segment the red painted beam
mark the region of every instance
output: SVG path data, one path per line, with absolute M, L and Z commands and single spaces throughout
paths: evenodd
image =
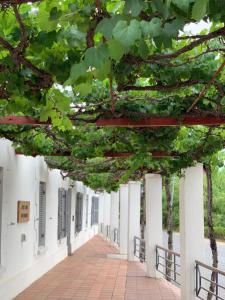
M 134 153 L 128 152 L 110 152 L 110 151 L 104 153 L 104 157 L 111 158 L 126 158 L 130 157 L 135 154 Z M 179 157 L 179 155 L 173 152 L 170 153 L 165 151 L 152 151 L 151 153 L 152 157 L 158 158 L 162 157 Z M 32 156 L 35 157 L 39 155 L 42 156 L 71 156 L 71 152 L 67 151 L 63 152 L 57 152 L 50 154 L 42 154 L 35 152 L 32 153 L 28 156 Z M 25 155 L 24 153 L 16 150 L 16 152 L 15 150 L 16 155 Z
M 109 119 L 101 118 L 97 120 L 96 125 L 102 127 L 154 127 L 179 126 L 184 125 L 188 126 L 199 125 L 221 125 L 225 124 L 225 114 L 224 117 L 204 117 L 198 116 L 200 117 L 194 116 L 185 116 L 179 119 L 180 118 L 170 117 L 154 117 L 143 119 L 131 119 L 127 118 Z
M 35 126 L 40 125 L 50 125 L 50 122 L 42 122 L 33 118 L 34 117 L 26 116 L 3 116 L 5 117 L 0 117 L 0 124 L 3 125 L 31 125 Z
M 34 152 L 27 156 L 37 157 L 35 156 L 59 156 L 57 157 L 64 156 L 71 156 L 71 152 L 67 151 L 63 152 L 57 152 L 49 154 L 42 154 L 35 152 Z M 22 152 L 15 150 L 15 154 L 18 155 L 27 155 Z
M 225 114 L 224 117 L 211 117 L 183 116 L 182 118 L 168 117 L 154 117 L 143 119 L 137 119 L 139 120 L 126 118 L 111 119 L 107 119 L 101 118 L 96 121 L 96 126 L 107 127 L 152 127 L 179 126 L 184 125 L 188 126 L 197 125 L 221 125 L 225 124 Z M 51 125 L 51 121 L 43 122 L 35 119 L 29 116 L 5 116 L 0 118 L 0 125 L 26 125 L 41 126 Z
M 126 158 L 131 156 L 135 154 L 134 153 L 128 152 L 105 152 L 104 156 L 106 157 L 119 158 Z M 179 157 L 179 155 L 173 152 L 159 151 L 153 151 L 149 154 L 153 155 L 151 156 L 157 158 L 164 157 Z
M 105 152 L 104 155 L 104 157 L 119 158 L 125 158 L 129 157 L 133 155 L 133 153 L 129 152 L 114 152 L 108 151 L 110 152 Z

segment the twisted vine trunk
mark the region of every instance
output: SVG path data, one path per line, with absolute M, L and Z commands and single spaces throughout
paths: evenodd
M 145 194 L 145 180 L 143 180 L 143 187 L 144 185 L 143 191 L 141 195 L 141 211 L 142 209 L 141 214 L 141 238 L 143 239 L 145 238 L 144 233 L 145 235 L 145 224 L 146 212 L 145 205 L 146 207 Z
M 168 243 L 168 248 L 169 250 L 173 250 L 173 216 L 172 197 L 170 181 L 170 178 L 166 176 L 165 181 L 166 198 L 167 202 L 167 225 Z M 172 260 L 172 256 L 169 252 L 167 256 L 166 267 L 166 274 L 167 276 L 166 278 L 169 282 L 171 277 Z
M 208 232 L 208 236 L 210 241 L 210 245 L 212 253 L 213 267 L 217 268 L 218 266 L 218 255 L 217 246 L 214 229 L 213 224 L 213 217 L 212 213 L 213 205 L 213 199 L 212 180 L 212 174 L 211 167 L 209 166 L 205 166 L 205 170 L 207 179 L 207 216 Z M 209 288 L 212 293 L 214 293 L 215 289 L 215 284 L 211 283 Z M 216 281 L 216 273 L 212 271 L 211 277 L 211 281 Z M 208 293 L 207 300 L 211 300 L 214 296 L 210 293 Z

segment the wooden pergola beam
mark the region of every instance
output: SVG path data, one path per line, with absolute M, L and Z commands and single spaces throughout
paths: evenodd
M 104 157 L 109 158 L 126 158 L 130 157 L 134 155 L 134 153 L 130 152 L 113 152 L 109 151 L 104 153 Z M 159 151 L 153 151 L 148 153 L 152 155 L 152 157 L 158 158 L 169 157 L 179 157 L 179 155 L 173 152 Z M 34 152 L 29 155 L 34 157 L 39 155 L 42 156 L 56 156 L 60 157 L 67 156 L 71 156 L 71 152 L 67 151 L 63 152 L 57 152 L 49 154 L 42 154 L 35 152 Z M 22 152 L 17 150 L 15 151 L 16 155 L 26 155 Z
M 71 156 L 71 152 L 67 151 L 63 152 L 57 152 L 49 154 L 42 154 L 37 152 L 33 152 L 27 156 L 37 157 L 35 156 L 47 156 L 45 157 L 50 156 L 60 157 L 65 156 Z M 15 149 L 15 154 L 18 155 L 27 155 L 22 152 L 17 150 L 16 151 Z
M 178 154 L 173 152 L 159 151 L 153 151 L 148 153 L 152 155 L 152 157 L 158 158 L 169 157 L 179 157 L 179 155 Z M 106 157 L 119 158 L 125 158 L 130 157 L 134 155 L 134 153 L 128 152 L 105 152 L 104 156 Z
M 96 126 L 103 127 L 156 127 L 179 126 L 190 126 L 197 125 L 216 126 L 225 124 L 225 115 L 222 117 L 217 117 L 195 116 L 184 116 L 179 118 L 171 117 L 154 117 L 142 119 L 117 118 L 105 119 L 107 118 L 100 118 L 95 122 Z M 51 125 L 51 121 L 44 122 L 37 120 L 32 117 L 28 116 L 5 116 L 0 118 L 0 125 L 23 125 L 42 126 L 46 126 Z
M 224 117 L 208 117 L 198 116 L 200 117 L 194 116 L 183 116 L 182 118 L 168 117 L 154 117 L 142 119 L 117 118 L 113 118 L 109 119 L 101 118 L 96 121 L 96 125 L 100 127 L 159 127 L 176 126 L 180 126 L 185 125 L 183 126 L 204 125 L 209 126 L 218 125 L 216 126 L 225 124 L 225 114 Z
M 50 125 L 51 123 L 49 121 L 45 122 L 40 121 L 33 118 L 34 117 L 26 116 L 2 116 L 4 117 L 0 117 L 0 125 L 33 125 L 31 126 Z

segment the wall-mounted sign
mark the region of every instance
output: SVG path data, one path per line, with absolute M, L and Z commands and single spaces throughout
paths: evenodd
M 18 207 L 17 212 L 18 210 L 17 222 L 20 223 L 24 223 L 29 222 L 30 218 L 30 201 L 18 201 Z

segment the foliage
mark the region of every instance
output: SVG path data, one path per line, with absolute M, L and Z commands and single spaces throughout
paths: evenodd
M 4 125 L 0 127 L 0 136 L 12 140 L 17 151 L 30 155 L 47 155 L 46 160 L 50 167 L 62 170 L 63 176 L 68 176 L 84 182 L 95 189 L 116 190 L 121 183 L 131 179 L 140 179 L 146 172 L 155 172 L 163 174 L 179 174 L 182 168 L 192 165 L 194 161 L 208 162 L 213 155 L 224 147 L 224 127 L 210 128 L 204 126 L 167 128 L 96 128 L 95 123 L 99 118 L 131 118 L 136 119 L 154 116 L 173 116 L 182 119 L 184 115 L 201 116 L 224 116 L 225 109 L 224 36 L 225 9 L 222 0 L 170 0 L 135 1 L 81 0 L 77 1 L 35 0 L 0 0 L 0 116 L 17 115 L 26 115 L 42 121 L 49 121 L 51 126 L 34 127 L 26 126 Z M 194 36 L 186 32 L 186 26 L 201 20 L 207 21 L 211 27 Z M 108 158 L 104 155 L 108 152 L 127 152 L 133 154 L 127 158 Z M 150 154 L 156 150 L 177 154 L 175 156 L 156 159 Z
M 216 238 L 221 239 L 225 239 L 225 222 L 224 218 L 225 210 L 225 190 L 224 186 L 225 178 L 225 167 L 215 168 L 212 175 L 213 185 L 213 215 L 214 229 Z M 173 214 L 174 230 L 179 232 L 179 181 L 178 177 L 175 177 L 174 194 L 173 210 Z M 205 236 L 207 237 L 208 230 L 206 218 L 207 218 L 207 193 L 206 180 L 204 180 L 204 185 L 205 219 Z M 165 189 L 163 195 L 163 222 L 165 229 L 166 227 L 167 213 L 166 204 Z

